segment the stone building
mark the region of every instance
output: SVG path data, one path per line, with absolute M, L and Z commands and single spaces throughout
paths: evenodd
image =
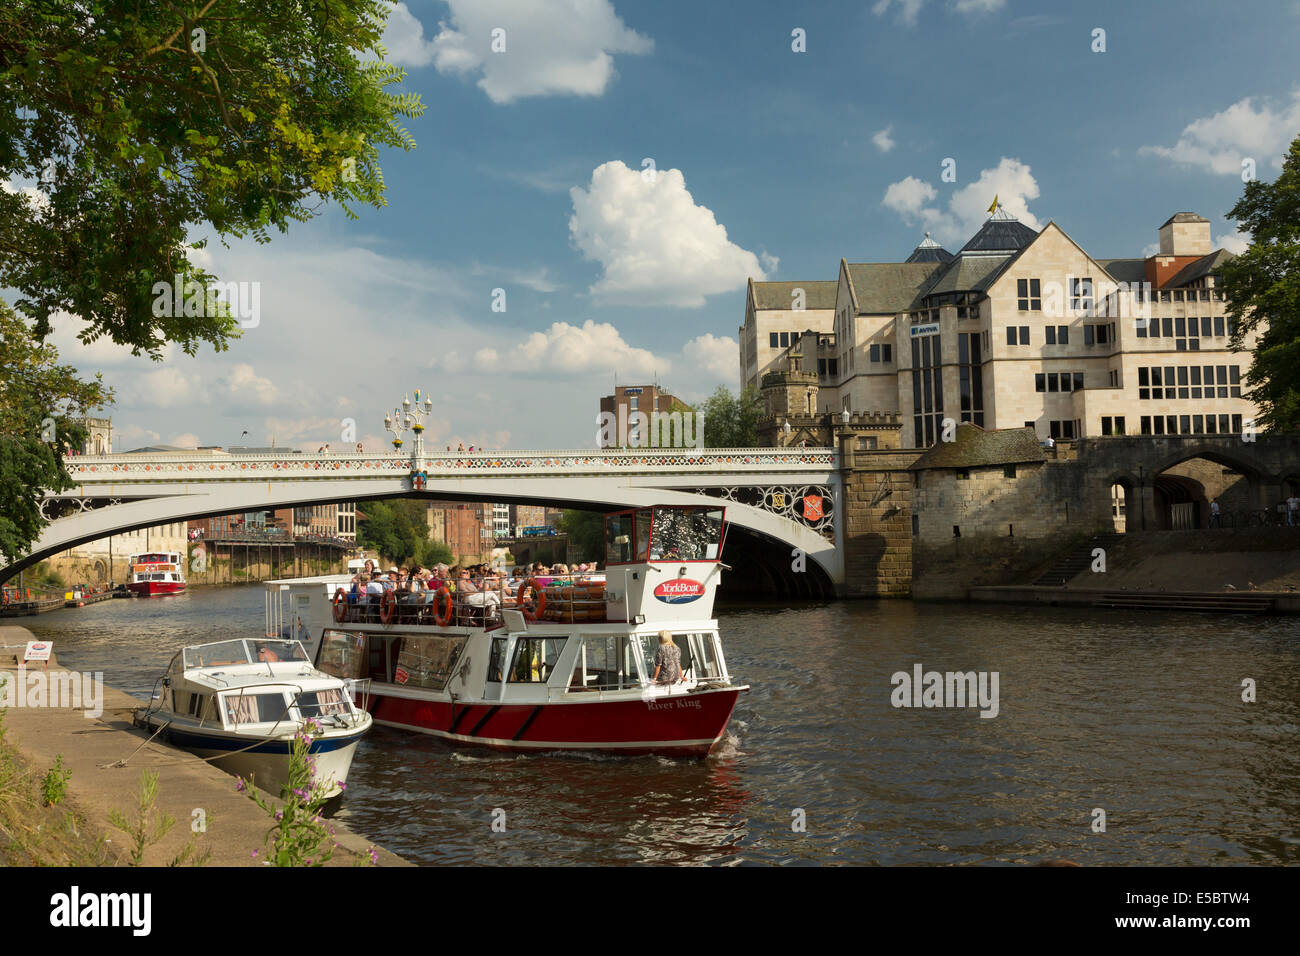
M 939 442 L 946 419 L 993 429 L 1032 427 L 1038 439 L 1065 440 L 1112 434 L 1205 435 L 1240 433 L 1258 412 L 1240 385 L 1255 338 L 1245 340 L 1246 353 L 1229 350 L 1233 329 L 1216 273 L 1231 254 L 1212 248 L 1209 221 L 1193 213 L 1178 213 L 1159 227 L 1159 253 L 1145 258 L 1098 259 L 1083 250 L 1054 221 L 1035 231 L 998 208 L 955 256 L 928 238 L 902 263 L 841 263 L 828 325 L 826 318 L 827 291 L 816 283 L 750 283 L 741 335 L 741 382 L 767 385 L 772 372 L 787 376 L 773 384 L 769 415 L 809 415 L 814 386 L 818 411 L 885 412 L 902 416 L 902 447 L 923 448 Z M 800 312 L 788 308 L 795 289 L 813 290 L 817 308 Z

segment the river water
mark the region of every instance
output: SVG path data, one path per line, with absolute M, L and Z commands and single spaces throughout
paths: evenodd
M 1300 649 L 1296 619 L 1053 608 L 859 601 L 800 607 L 722 608 L 718 611 L 730 670 L 753 688 L 738 703 L 725 744 L 707 760 L 498 755 L 449 747 L 430 737 L 376 728 L 359 750 L 337 819 L 396 853 L 422 863 L 920 864 L 1029 863 L 1062 858 L 1085 864 L 1300 863 Z M 53 640 L 62 665 L 103 673 L 108 684 L 145 697 L 175 650 L 187 644 L 262 633 L 262 589 L 197 589 L 173 598 L 108 602 L 22 621 L 39 636 Z M 892 674 L 924 670 L 998 672 L 999 713 L 990 720 L 971 708 L 894 708 Z M 1242 680 L 1254 680 L 1258 702 L 1242 702 Z

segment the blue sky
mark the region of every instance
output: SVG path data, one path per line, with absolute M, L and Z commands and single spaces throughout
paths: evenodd
M 1300 6 L 1292 2 L 1030 3 L 1023 0 L 889 0 L 873 3 L 631 2 L 627 0 L 408 0 L 391 14 L 387 57 L 409 71 L 404 89 L 420 92 L 427 112 L 408 124 L 419 148 L 381 155 L 390 205 L 352 222 L 335 209 L 262 247 L 240 243 L 212 250 L 211 266 L 226 280 L 260 282 L 260 321 L 225 353 L 169 354 L 161 365 L 127 357 L 109 344 L 77 345 L 73 318 L 60 322 L 55 339 L 65 357 L 117 386 L 117 450 L 152 442 L 228 444 L 245 441 L 307 447 L 340 442 L 342 421 L 351 418 L 370 449 L 382 440 L 382 414 L 418 386 L 440 403 L 430 430 L 435 441 L 520 449 L 593 446 L 598 398 L 614 380 L 636 384 L 653 376 L 689 401 L 737 381 L 736 334 L 743 319 L 745 278 L 834 279 L 839 261 L 898 261 L 928 230 L 954 252 L 976 228 L 994 194 L 1032 226 L 1054 220 L 1097 257 L 1149 255 L 1159 224 L 1177 210 L 1201 212 L 1228 249 L 1242 242 L 1224 216 L 1241 192 L 1241 158 L 1254 158 L 1260 178 L 1275 177 L 1277 157 L 1300 131 L 1300 81 L 1294 65 Z M 956 182 L 941 181 L 943 160 L 955 160 Z M 805 30 L 806 52 L 792 51 L 794 29 Z M 506 311 L 493 311 L 493 289 L 505 290 Z M 503 53 L 490 49 L 496 27 L 505 29 Z M 1097 28 L 1105 31 L 1105 52 L 1093 52 Z

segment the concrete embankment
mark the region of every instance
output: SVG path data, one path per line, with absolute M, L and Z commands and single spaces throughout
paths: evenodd
M 177 820 L 169 833 L 144 853 L 143 866 L 162 866 L 180 856 L 189 843 L 200 854 L 210 851 L 207 866 L 249 866 L 266 856 L 266 834 L 274 821 L 245 795 L 236 791 L 235 778 L 200 758 L 155 740 L 132 725 L 132 711 L 143 702 L 121 691 L 104 686 L 101 715 L 89 718 L 81 707 L 9 706 L 5 714 L 6 742 L 38 776 L 53 766 L 60 755 L 69 775 L 66 801 L 88 824 L 109 836 L 113 846 L 125 851 L 128 835 L 110 827 L 109 814 L 116 809 L 132 820 L 136 819 L 141 772 L 154 771 L 160 775 L 156 808 Z M 0 627 L 0 672 L 16 680 L 18 659 L 32 634 L 23 627 Z M 339 847 L 330 865 L 350 865 L 364 859 L 374 843 L 332 822 Z M 411 865 L 399 857 L 376 846 L 380 865 Z M 195 810 L 200 810 L 206 832 L 194 833 Z M 47 673 L 68 672 L 52 662 Z M 28 669 L 29 679 L 41 666 L 34 662 Z

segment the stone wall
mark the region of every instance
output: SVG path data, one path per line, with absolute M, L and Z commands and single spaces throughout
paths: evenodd
M 910 595 L 912 587 L 912 488 L 907 468 L 919 455 L 919 451 L 883 451 L 862 453 L 849 450 L 843 454 L 844 509 L 843 524 L 844 535 L 845 595 L 851 597 L 900 597 Z M 853 436 L 847 431 L 842 437 L 841 447 L 852 444 Z

